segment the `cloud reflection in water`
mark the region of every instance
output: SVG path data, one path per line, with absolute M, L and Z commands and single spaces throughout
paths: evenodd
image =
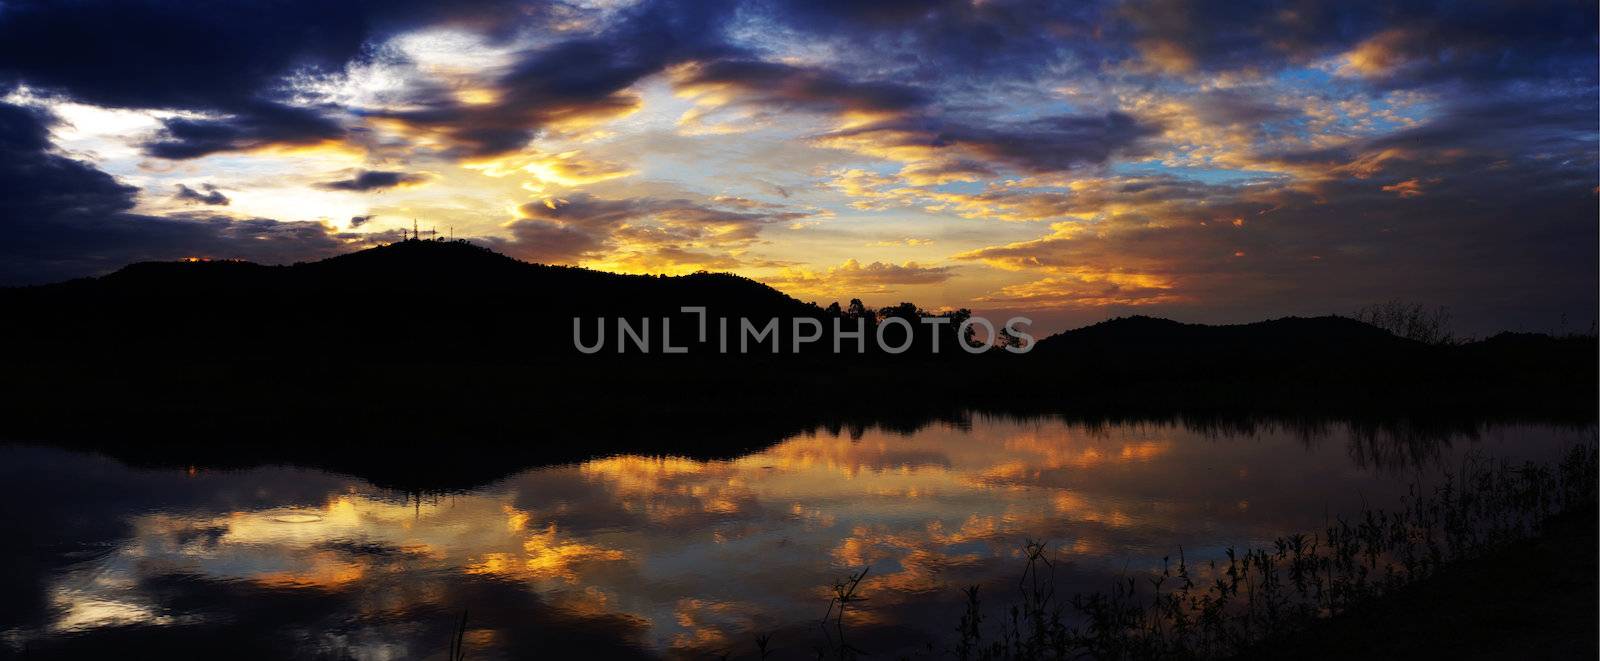
M 45 503 L 9 521 L 33 520 L 36 541 L 22 559 L 21 606 L 3 612 L 0 641 L 51 652 L 215 642 L 248 655 L 315 651 L 366 658 L 422 657 L 443 650 L 462 609 L 470 611 L 466 640 L 472 658 L 512 657 L 566 648 L 599 654 L 690 655 L 719 650 L 750 653 L 755 633 L 774 632 L 774 645 L 808 654 L 831 581 L 865 565 L 873 568 L 860 590 L 870 598 L 851 618 L 864 648 L 879 652 L 938 644 L 959 615 L 958 587 L 979 582 L 1001 600 L 1013 590 L 1024 539 L 1050 539 L 1066 590 L 1096 589 L 1117 572 L 1154 566 L 1181 544 L 1192 558 L 1320 525 L 1325 514 L 1393 500 L 1403 493 L 1406 470 L 1386 471 L 1362 461 L 1369 449 L 1345 429 L 1314 437 L 1269 425 L 1252 434 L 1223 435 L 1159 424 L 1088 428 L 1056 422 L 977 419 L 969 427 L 933 426 L 905 435 L 880 430 L 802 435 L 761 452 L 727 461 L 621 456 L 528 471 L 469 492 L 412 498 L 347 477 L 279 467 L 230 472 L 137 471 L 103 458 L 35 448 L 4 448 L 7 503 Z M 1495 426 L 1436 448 L 1442 461 L 1471 449 L 1516 457 L 1538 457 L 1594 431 Z

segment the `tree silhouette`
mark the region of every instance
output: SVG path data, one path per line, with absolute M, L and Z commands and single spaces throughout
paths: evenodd
M 858 298 L 852 298 L 844 312 L 844 317 L 854 319 L 858 318 L 867 319 L 873 319 L 875 316 L 874 312 L 869 308 Z

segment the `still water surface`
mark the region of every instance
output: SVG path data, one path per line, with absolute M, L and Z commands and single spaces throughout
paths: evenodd
M 1471 453 L 1539 461 L 1596 436 L 1591 429 L 1495 425 L 1437 435 L 1363 431 L 1340 423 L 1309 428 L 1264 424 L 1229 431 L 1168 424 L 1075 425 L 1052 419 L 1022 421 L 978 417 L 965 424 L 935 424 L 907 434 L 875 429 L 813 432 L 731 461 L 625 455 L 528 470 L 466 492 L 419 496 L 375 487 L 360 478 L 286 466 L 227 471 L 132 468 L 102 456 L 29 446 L 0 446 L 0 505 L 11 554 L 0 614 L 0 651 L 46 655 L 167 649 L 245 657 L 444 658 L 464 610 L 467 658 L 751 655 L 756 634 L 769 633 L 780 656 L 812 656 L 832 582 L 868 566 L 860 592 L 869 598 L 848 622 L 855 646 L 882 655 L 946 650 L 961 613 L 960 587 L 981 583 L 997 609 L 1014 594 L 1025 540 L 1048 540 L 1062 591 L 1101 589 L 1118 574 L 1156 567 L 1181 546 L 1190 560 L 1219 557 L 1225 547 L 1267 543 L 1280 534 L 1319 529 L 1330 515 L 1397 503 L 1409 483 Z

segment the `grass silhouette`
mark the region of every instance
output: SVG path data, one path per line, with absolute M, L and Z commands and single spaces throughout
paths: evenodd
M 1106 590 L 1059 599 L 1047 543 L 1030 540 L 1023 547 L 1024 563 L 1011 604 L 997 617 L 986 611 L 979 585 L 964 587 L 965 605 L 953 630 L 955 638 L 944 650 L 929 649 L 926 656 L 988 661 L 1048 659 L 1213 659 L 1258 654 L 1257 645 L 1293 639 L 1330 618 L 1340 619 L 1383 610 L 1387 597 L 1476 562 L 1540 537 L 1555 525 L 1592 525 L 1600 478 L 1600 454 L 1593 445 L 1575 445 L 1555 462 L 1514 464 L 1473 454 L 1432 484 L 1413 483 L 1409 496 L 1396 509 L 1366 508 L 1350 516 L 1335 516 L 1320 530 L 1281 536 L 1265 547 L 1226 549 L 1223 557 L 1193 563 L 1180 547 L 1159 570 L 1131 573 L 1114 580 Z M 868 654 L 845 642 L 844 606 L 868 598 L 855 590 L 866 568 L 837 583 L 823 624 L 825 641 L 816 648 L 817 658 L 854 659 Z M 1434 610 L 1470 609 L 1470 603 L 1428 603 Z M 1574 548 L 1569 551 L 1592 559 L 1594 549 Z M 1562 590 L 1558 584 L 1533 588 L 1545 592 Z M 1427 647 L 1415 641 L 1397 641 L 1415 647 Z M 1296 652 L 1279 646 L 1275 653 Z M 770 652 L 763 642 L 762 659 Z

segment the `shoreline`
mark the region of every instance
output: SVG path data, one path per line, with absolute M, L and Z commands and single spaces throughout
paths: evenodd
M 1451 564 L 1438 574 L 1372 600 L 1358 610 L 1317 621 L 1293 635 L 1261 642 L 1233 658 L 1241 660 L 1284 658 L 1315 659 L 1446 657 L 1460 659 L 1591 659 L 1600 654 L 1600 579 L 1596 558 L 1600 556 L 1599 508 L 1593 504 L 1552 517 L 1541 534 L 1516 542 L 1484 556 Z

